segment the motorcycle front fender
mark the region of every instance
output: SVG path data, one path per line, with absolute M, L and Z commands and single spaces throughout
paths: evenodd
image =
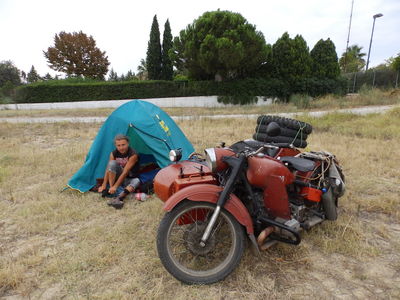
M 210 184 L 197 184 L 185 188 L 172 195 L 165 203 L 163 209 L 167 211 L 171 211 L 176 205 L 185 200 L 195 201 L 202 202 L 217 203 L 219 195 L 223 188 L 219 186 Z M 237 196 L 233 194 L 230 194 L 229 198 L 225 204 L 224 207 L 228 212 L 232 214 L 239 223 L 246 227 L 246 230 L 249 235 L 254 235 L 254 229 L 250 215 L 247 209 Z

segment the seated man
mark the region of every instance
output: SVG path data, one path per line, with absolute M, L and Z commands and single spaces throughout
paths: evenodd
M 98 188 L 98 192 L 102 193 L 103 198 L 108 194 L 115 194 L 119 186 L 125 189 L 115 198 L 107 202 L 108 205 L 118 209 L 122 208 L 124 204 L 123 200 L 127 195 L 140 186 L 139 173 L 139 157 L 135 150 L 129 146 L 129 139 L 126 135 L 119 134 L 114 139 L 116 149 L 110 153 L 109 162 L 106 169 L 102 185 Z M 107 185 L 109 186 L 107 191 Z

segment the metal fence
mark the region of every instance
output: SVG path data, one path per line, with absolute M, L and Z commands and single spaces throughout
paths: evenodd
M 367 86 L 381 88 L 385 89 L 392 88 L 398 88 L 399 84 L 399 71 L 389 70 L 376 70 L 372 69 L 365 72 L 366 71 L 361 72 L 349 73 L 343 75 L 348 79 L 347 93 L 357 93 L 362 86 Z

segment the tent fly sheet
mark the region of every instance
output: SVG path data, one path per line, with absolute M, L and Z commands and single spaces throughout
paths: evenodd
M 89 190 L 96 185 L 96 179 L 104 176 L 105 169 L 107 165 L 110 153 L 115 149 L 113 138 L 118 134 L 122 134 L 127 135 L 130 139 L 130 144 L 139 154 L 139 163 L 143 165 L 153 162 L 157 163 L 160 168 L 170 165 L 169 154 L 170 149 L 182 148 L 182 158 L 185 159 L 195 150 L 192 145 L 170 116 L 154 104 L 140 100 L 133 100 L 122 105 L 111 114 L 100 129 L 88 153 L 84 164 L 71 178 L 68 183 L 68 187 L 84 192 Z

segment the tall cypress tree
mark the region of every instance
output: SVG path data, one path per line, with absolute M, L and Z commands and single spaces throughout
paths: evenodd
M 156 15 L 155 15 L 152 23 L 150 35 L 150 39 L 148 43 L 146 62 L 147 69 L 148 73 L 148 79 L 152 80 L 156 80 L 161 79 L 161 72 L 162 64 L 161 53 L 160 34 L 159 27 Z
M 173 78 L 173 67 L 172 62 L 169 56 L 169 52 L 173 45 L 172 38 L 171 30 L 169 22 L 168 18 L 164 26 L 163 40 L 162 49 L 162 65 L 161 78 L 165 80 L 172 80 Z

